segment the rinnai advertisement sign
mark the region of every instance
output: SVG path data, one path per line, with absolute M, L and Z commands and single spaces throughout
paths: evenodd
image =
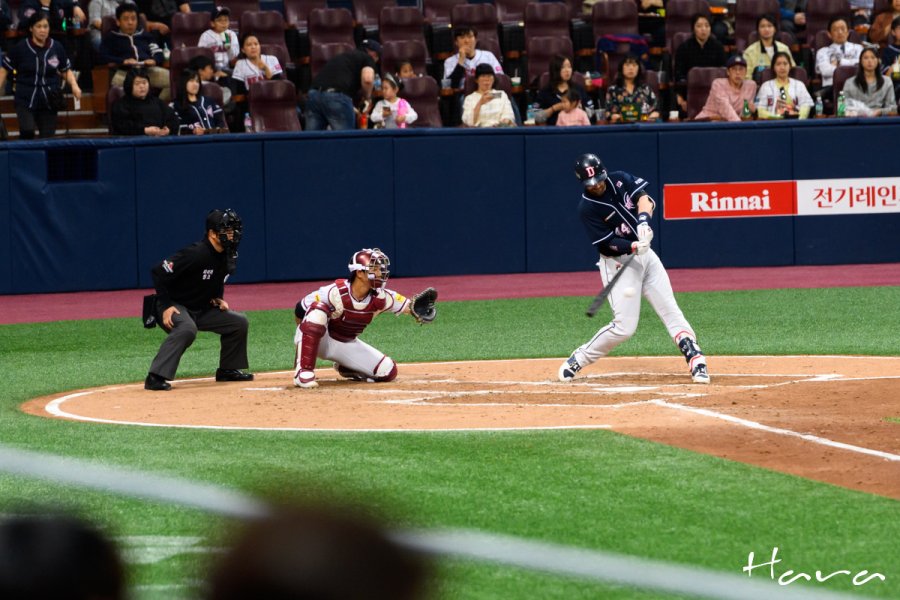
M 664 218 L 668 220 L 687 219 L 781 216 L 812 216 L 887 213 L 900 213 L 900 178 L 861 178 L 857 179 L 836 179 L 726 183 L 677 184 L 664 186 Z

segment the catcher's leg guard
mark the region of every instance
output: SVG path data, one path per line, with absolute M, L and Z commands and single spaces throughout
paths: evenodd
M 391 358 L 385 356 L 377 365 L 374 372 L 376 382 L 388 382 L 394 380 L 396 377 L 398 372 L 396 364 Z
M 295 367 L 294 385 L 298 387 L 305 388 L 315 387 L 319 384 L 315 380 L 314 370 L 320 342 L 325 333 L 328 316 L 327 308 L 318 307 L 318 303 L 313 303 L 299 328 L 301 335 L 297 350 L 297 359 Z
M 676 342 L 690 368 L 692 376 L 692 380 L 696 383 L 709 383 L 710 379 L 707 368 L 706 359 L 696 341 L 686 331 L 676 336 Z

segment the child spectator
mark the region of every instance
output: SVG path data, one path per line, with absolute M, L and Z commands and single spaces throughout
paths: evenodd
M 386 74 L 383 80 L 382 90 L 383 98 L 376 103 L 371 114 L 371 120 L 376 126 L 388 129 L 397 128 L 405 128 L 416 120 L 418 115 L 408 101 L 398 97 L 398 93 L 402 89 L 402 85 L 391 74 Z
M 274 56 L 262 54 L 258 38 L 252 34 L 245 34 L 241 41 L 241 54 L 235 65 L 232 76 L 236 83 L 238 93 L 247 93 L 253 81 L 267 80 L 281 77 L 283 71 L 278 59 Z
M 197 46 L 213 48 L 215 55 L 215 67 L 219 77 L 230 74 L 240 52 L 240 47 L 237 34 L 229 29 L 230 21 L 230 11 L 227 7 L 221 6 L 214 10 L 210 24 L 211 28 L 202 33 Z
M 222 129 L 226 127 L 223 109 L 211 99 L 200 94 L 201 80 L 198 72 L 186 68 L 181 75 L 177 92 L 177 100 L 172 104 L 179 121 L 179 135 L 187 134 L 200 135 Z
M 590 121 L 586 113 L 580 106 L 580 95 L 577 90 L 573 88 L 569 88 L 562 96 L 562 110 L 557 116 L 557 126 L 590 126 Z
M 402 60 L 398 62 L 398 67 L 397 78 L 399 79 L 412 78 L 417 77 L 412 64 L 409 60 Z

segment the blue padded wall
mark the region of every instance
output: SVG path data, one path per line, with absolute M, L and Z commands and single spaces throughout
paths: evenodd
M 136 247 L 135 224 L 133 149 L 126 147 L 102 152 L 98 159 L 98 182 L 87 181 L 47 183 L 46 153 L 42 150 L 10 150 L 9 155 L 11 222 L 13 228 L 11 258 L 14 292 L 50 292 L 131 288 L 136 287 L 135 268 Z
M 10 197 L 9 158 L 7 151 L 2 151 L 0 155 L 0 294 L 7 294 L 12 292 L 11 254 L 11 243 L 12 229 L 11 220 Z

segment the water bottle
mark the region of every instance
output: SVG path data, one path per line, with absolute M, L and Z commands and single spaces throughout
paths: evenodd
M 171 52 L 171 51 L 166 43 L 164 46 L 163 53 L 164 61 L 168 62 L 170 60 Z
M 251 116 L 249 112 L 246 112 L 244 118 L 244 124 L 245 132 L 254 132 L 253 125 L 253 121 Z
M 527 106 L 527 121 L 530 123 L 534 123 L 535 119 L 535 106 L 537 105 L 531 104 Z
M 821 94 L 817 94 L 815 105 L 815 110 L 816 116 L 824 116 L 824 106 Z
M 838 95 L 836 110 L 836 116 L 840 117 L 844 117 L 846 113 L 846 108 L 844 92 L 842 91 Z
M 382 81 L 380 77 L 381 76 L 377 74 L 375 75 L 374 84 L 374 89 L 377 91 L 381 91 L 382 87 Z
M 72 21 L 72 28 L 76 30 L 77 30 L 81 28 L 81 23 L 80 19 L 76 16 L 73 16 Z

